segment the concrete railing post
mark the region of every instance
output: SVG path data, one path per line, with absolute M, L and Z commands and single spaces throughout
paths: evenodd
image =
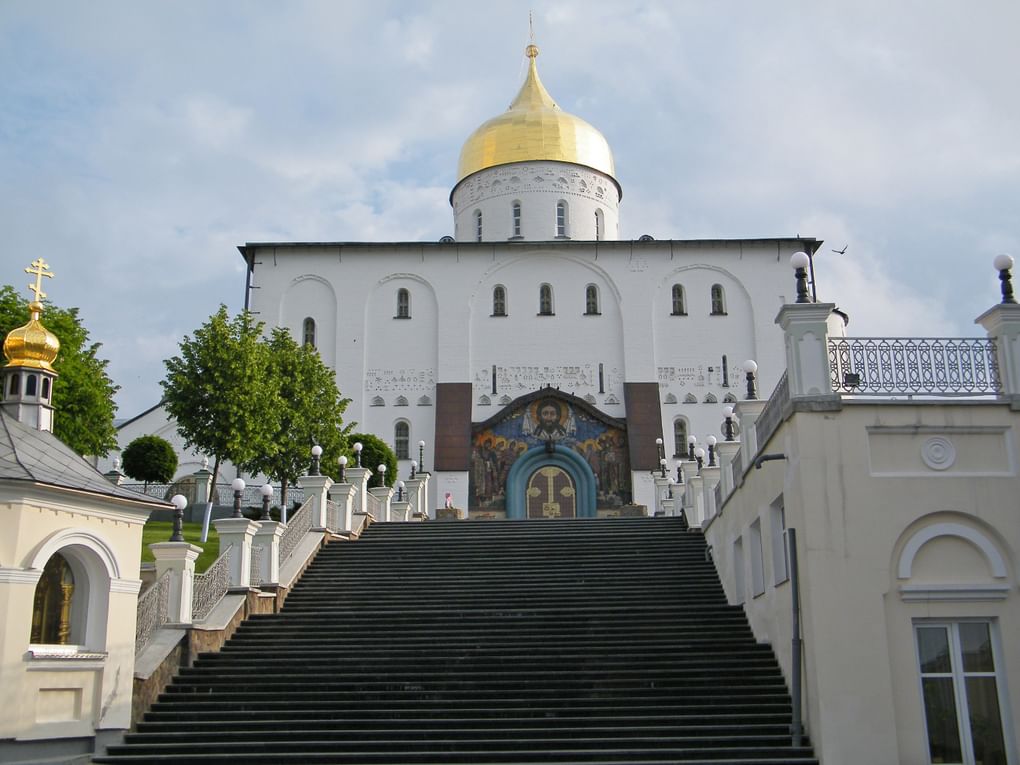
M 167 572 L 170 572 L 168 603 L 168 620 L 173 623 L 192 624 L 192 606 L 195 569 L 195 561 L 202 552 L 202 548 L 185 542 L 162 542 L 150 544 L 156 563 L 156 582 Z
M 782 306 L 775 320 L 784 331 L 788 382 L 791 399 L 807 397 L 839 397 L 832 391 L 828 351 L 828 322 L 835 305 L 831 303 L 793 303 Z
M 250 588 L 250 574 L 252 541 L 260 523 L 244 518 L 224 518 L 212 522 L 219 536 L 219 548 L 221 555 L 228 547 L 231 551 L 229 560 L 230 582 L 230 588 Z
M 1010 303 L 997 304 L 974 320 L 986 330 L 988 337 L 996 341 L 996 351 L 1002 397 L 1015 402 L 1020 402 L 1020 304 Z
M 281 522 L 267 521 L 261 521 L 253 537 L 253 547 L 261 547 L 261 555 L 259 576 L 261 585 L 274 585 L 279 584 L 280 567 L 280 540 L 285 530 L 285 526 Z

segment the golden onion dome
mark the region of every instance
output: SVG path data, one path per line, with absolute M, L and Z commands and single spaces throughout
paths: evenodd
M 33 301 L 28 305 L 32 316 L 27 324 L 11 331 L 4 341 L 3 350 L 9 365 L 41 369 L 55 374 L 52 363 L 58 355 L 60 344 L 56 336 L 45 327 L 39 320 L 43 307 L 40 301 Z
M 457 183 L 474 173 L 487 168 L 519 162 L 538 160 L 560 161 L 589 167 L 610 177 L 620 187 L 615 178 L 614 160 L 608 143 L 603 135 L 587 122 L 560 109 L 544 87 L 539 77 L 536 62 L 538 47 L 530 44 L 525 52 L 530 60 L 528 74 L 518 94 L 506 112 L 485 122 L 468 138 L 461 151 L 458 168 Z

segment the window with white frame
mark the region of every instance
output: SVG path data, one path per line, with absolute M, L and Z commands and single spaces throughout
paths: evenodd
M 994 623 L 989 621 L 915 621 L 915 631 L 923 707 L 930 762 L 967 765 L 1007 765 L 1002 712 L 1003 688 Z
M 483 219 L 481 210 L 477 210 L 474 212 L 475 228 L 475 238 L 477 242 L 481 242 L 483 234 Z
M 395 423 L 394 430 L 394 451 L 398 460 L 404 460 L 409 459 L 409 446 L 410 440 L 409 423 L 404 420 L 400 420 Z
M 515 200 L 512 204 L 512 237 L 522 237 L 522 224 L 521 203 Z
M 548 284 L 542 284 L 540 287 L 540 298 L 539 315 L 554 315 L 553 296 L 552 287 Z
M 314 319 L 308 316 L 303 323 L 303 345 L 314 347 L 316 346 L 316 327 Z
M 678 316 L 683 316 L 687 315 L 686 308 L 685 292 L 683 286 L 679 284 L 673 284 L 671 292 L 671 315 Z
M 410 318 L 410 292 L 405 288 L 400 288 L 397 292 L 397 307 L 396 318 L 400 318 L 405 319 Z
M 496 285 L 493 290 L 493 297 L 492 316 L 507 316 L 506 297 L 506 288 L 502 285 Z
M 598 241 L 605 239 L 605 229 L 604 214 L 601 209 L 596 209 L 595 214 L 595 239 Z
M 756 597 L 764 593 L 765 588 L 764 584 L 765 580 L 761 528 L 761 521 L 758 517 L 749 526 L 749 548 L 751 571 L 752 596 Z
M 686 459 L 688 452 L 688 432 L 689 428 L 687 419 L 684 417 L 677 417 L 674 421 L 673 425 L 674 443 L 674 458 Z
M 718 284 L 713 284 L 710 292 L 711 300 L 711 315 L 726 315 L 725 295 L 722 285 Z
M 785 510 L 782 497 L 780 497 L 769 507 L 770 534 L 773 574 L 773 584 L 777 585 L 787 580 L 788 576 L 787 554 L 785 542 Z
M 597 286 L 593 284 L 586 285 L 585 296 L 585 315 L 600 315 L 599 304 L 599 295 Z
M 567 237 L 568 216 L 567 203 L 561 200 L 556 204 L 556 237 Z

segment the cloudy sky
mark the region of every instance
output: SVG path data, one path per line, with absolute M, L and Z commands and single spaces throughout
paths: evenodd
M 533 11 L 543 81 L 559 104 L 602 130 L 614 151 L 623 193 L 623 237 L 706 238 L 805 235 L 826 240 L 817 263 L 819 295 L 851 313 L 851 335 L 979 335 L 972 319 L 996 301 L 998 285 L 991 261 L 999 251 L 1020 255 L 1020 4 L 1016 0 L 859 2 L 634 2 L 579 0 L 489 3 L 457 0 L 345 2 L 138 2 L 3 0 L 0 4 L 0 226 L 4 229 L 1 283 L 28 284 L 22 267 L 42 255 L 58 275 L 47 290 L 55 304 L 78 307 L 120 387 L 118 416 L 131 417 L 159 400 L 162 360 L 222 302 L 235 311 L 242 306 L 244 273 L 236 246 L 247 241 L 346 241 L 434 240 L 453 231 L 448 199 L 462 142 L 477 125 L 507 107 L 524 74 L 529 8 Z

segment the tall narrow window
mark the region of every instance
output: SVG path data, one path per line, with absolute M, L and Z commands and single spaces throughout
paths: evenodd
M 409 445 L 410 441 L 409 424 L 407 421 L 402 420 L 395 422 L 394 431 L 394 451 L 397 459 L 402 460 L 409 459 Z
M 725 298 L 723 288 L 720 284 L 714 284 L 711 288 L 711 315 L 726 315 Z
M 10 375 L 9 391 L 9 395 L 14 396 L 18 395 L 19 393 L 20 375 L 16 372 Z
M 37 377 L 35 374 L 31 374 L 26 377 L 25 396 L 35 396 L 37 392 Z
M 481 242 L 483 233 L 483 223 L 481 210 L 476 210 L 474 214 L 475 224 L 475 237 L 477 242 Z
M 540 301 L 539 310 L 539 315 L 553 315 L 553 295 L 551 286 L 548 284 L 542 284 L 540 287 L 540 293 L 539 297 Z
M 679 458 L 686 458 L 688 451 L 687 439 L 688 437 L 688 423 L 686 418 L 679 417 L 673 422 L 674 442 L 674 457 Z
M 595 210 L 595 238 L 597 241 L 605 239 L 604 220 L 604 212 L 600 209 Z
M 410 295 L 409 290 L 402 288 L 397 291 L 397 309 L 396 318 L 406 319 L 410 317 Z
M 567 237 L 567 225 L 568 221 L 567 216 L 567 206 L 566 202 L 561 200 L 557 203 L 556 210 L 556 237 Z
M 514 201 L 512 205 L 512 237 L 522 237 L 521 228 L 521 203 L 518 201 Z
M 782 495 L 769 508 L 773 574 L 773 584 L 778 585 L 788 579 L 788 571 L 785 538 L 785 512 Z
M 686 315 L 685 293 L 682 285 L 675 283 L 672 287 L 671 299 L 672 308 L 671 315 L 678 316 L 682 316 Z
M 65 645 L 71 642 L 71 613 L 75 584 L 73 572 L 66 559 L 60 553 L 56 553 L 47 561 L 35 590 L 30 639 L 33 644 L 58 644 Z
M 50 396 L 50 378 L 44 377 L 42 380 L 42 391 L 41 396 L 43 400 L 48 400 Z
M 507 316 L 507 289 L 501 285 L 497 285 L 493 290 L 493 316 Z
M 765 580 L 760 517 L 756 518 L 750 525 L 748 534 L 750 545 L 749 554 L 750 554 L 752 594 L 755 597 L 764 593 L 765 589 Z
M 734 603 L 738 605 L 743 603 L 745 599 L 745 563 L 742 537 L 737 537 L 733 543 L 733 551 Z
M 585 315 L 600 315 L 599 304 L 599 296 L 597 286 L 593 284 L 586 285 L 585 298 Z
M 316 327 L 314 319 L 307 317 L 303 323 L 303 345 L 314 348 L 316 345 Z
M 1007 763 L 999 698 L 999 681 L 992 635 L 992 624 L 986 621 L 961 621 L 944 623 L 919 622 L 915 625 L 923 704 L 930 758 L 933 763 Z

